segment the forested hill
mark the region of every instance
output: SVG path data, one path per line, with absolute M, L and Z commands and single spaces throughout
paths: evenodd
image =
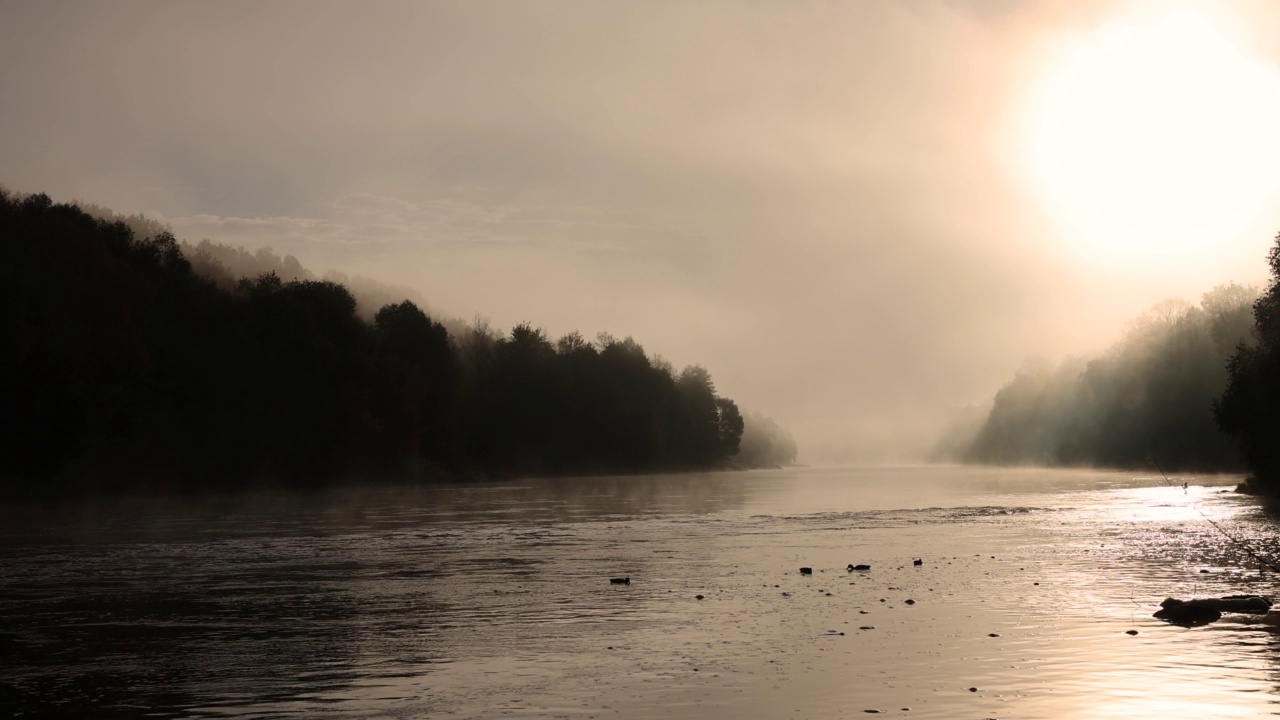
M 1176 300 L 1161 302 L 1131 324 L 1124 337 L 1102 356 L 1087 360 L 1074 358 L 1058 364 L 1028 363 L 995 397 L 991 408 L 967 443 L 956 443 L 954 429 L 949 442 L 959 447 L 958 459 L 969 462 L 999 464 L 1084 465 L 1153 469 L 1153 460 L 1167 470 L 1232 471 L 1243 469 L 1245 460 L 1237 444 L 1220 430 L 1214 418 L 1214 404 L 1228 386 L 1228 360 L 1237 347 L 1252 339 L 1252 305 L 1258 296 L 1256 289 L 1227 284 L 1205 294 L 1199 306 Z
M 371 322 L 376 311 L 387 305 L 410 300 L 430 315 L 425 299 L 415 288 L 383 283 L 372 278 L 333 271 L 318 275 L 307 268 L 294 256 L 277 254 L 269 247 L 259 248 L 252 252 L 240 247 L 218 243 L 205 239 L 195 242 L 178 239 L 179 248 L 196 273 L 229 290 L 234 289 L 239 280 L 274 273 L 281 281 L 326 280 L 343 285 L 356 299 L 358 316 Z M 142 214 L 124 214 L 93 203 L 73 199 L 72 204 L 99 220 L 124 223 L 132 232 L 135 240 L 144 240 L 172 232 L 170 227 Z M 460 332 L 465 324 L 458 319 L 433 317 L 454 332 Z
M 359 315 L 351 292 L 339 282 L 266 275 L 230 282 L 197 271 L 170 233 L 138 238 L 126 223 L 99 219 L 40 194 L 21 198 L 0 191 L 0 451 L 0 493 L 7 497 L 156 486 L 172 489 L 232 487 L 265 479 L 312 485 L 352 474 L 358 477 L 500 476 L 531 473 L 612 473 L 724 467 L 737 452 L 745 424 L 733 400 L 718 396 L 709 372 L 696 365 L 677 372 L 633 341 L 602 335 L 592 343 L 575 333 L 553 341 L 528 324 L 501 337 L 479 324 L 453 336 L 410 301 L 386 304 L 368 322 Z

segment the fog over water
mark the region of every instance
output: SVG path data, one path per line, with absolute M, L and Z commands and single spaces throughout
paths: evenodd
M 678 366 L 700 362 L 712 372 L 720 392 L 792 429 L 806 461 L 875 459 L 917 452 L 956 407 L 986 400 L 1027 356 L 1097 352 L 1115 339 L 1125 321 L 1166 296 L 1195 299 L 1220 282 L 1262 283 L 1264 253 L 1280 223 L 1275 197 L 1240 230 L 1213 240 L 1212 252 L 1158 265 L 1104 263 L 1079 252 L 1039 189 L 1024 154 L 1039 91 L 1061 53 L 1124 11 L 1150 22 L 1149 4 L 1102 2 L 953 2 L 926 3 L 312 3 L 46 2 L 11 4 L 0 23 L 0 182 L 11 188 L 146 213 L 171 224 L 177 235 L 291 253 L 316 272 L 335 269 L 418 288 L 436 313 L 458 317 L 487 316 L 501 329 L 529 320 L 555 336 L 574 330 L 629 335 Z M 1248 58 L 1276 61 L 1275 49 L 1258 41 L 1280 29 L 1280 13 L 1262 3 L 1195 3 Z

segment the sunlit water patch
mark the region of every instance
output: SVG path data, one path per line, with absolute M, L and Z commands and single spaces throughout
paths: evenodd
M 1256 717 L 1276 708 L 1276 636 L 1266 619 L 1231 615 L 1210 626 L 1185 630 L 1150 618 L 1163 597 L 1275 592 L 1276 580 L 1223 532 L 1264 553 L 1276 552 L 1276 522 L 1252 500 L 1226 491 L 1235 478 L 1192 478 L 1188 487 L 1124 473 L 956 468 L 892 468 L 520 482 L 425 491 L 246 497 L 206 507 L 119 505 L 63 508 L 57 515 L 13 511 L 2 532 L 0 645 L 11 668 L 0 680 L 0 714 L 186 717 L 704 717 L 710 712 L 757 718 L 864 716 L 864 712 L 925 718 Z

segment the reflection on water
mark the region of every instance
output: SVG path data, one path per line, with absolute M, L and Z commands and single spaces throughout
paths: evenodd
M 1100 472 L 920 467 L 533 481 L 427 490 L 243 496 L 192 506 L 130 502 L 45 512 L 9 509 L 0 530 L 0 648 L 10 669 L 0 676 L 0 715 L 315 717 L 533 716 L 704 717 L 709 709 L 743 717 L 844 717 L 872 710 L 903 717 L 1252 717 L 1275 712 L 1277 637 L 1266 619 L 1229 616 L 1217 624 L 1187 631 L 1149 617 L 1163 597 L 1275 592 L 1275 584 L 1204 520 L 1204 515 L 1276 557 L 1276 522 L 1249 499 L 1224 491 L 1236 478 L 1195 478 L 1187 491 L 1156 478 Z M 845 572 L 848 563 L 873 565 L 870 572 Z M 608 584 L 618 575 L 632 578 L 629 587 Z

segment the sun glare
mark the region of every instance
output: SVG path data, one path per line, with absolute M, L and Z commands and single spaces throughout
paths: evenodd
M 1068 223 L 1074 245 L 1095 260 L 1113 264 L 1194 265 L 1215 247 L 1236 237 L 1254 220 L 1280 184 L 1280 81 L 1269 65 L 1243 55 L 1201 16 L 1184 10 L 1150 26 L 1112 25 L 1081 43 L 1049 81 L 1044 93 L 1031 154 L 1035 171 L 1057 214 Z

